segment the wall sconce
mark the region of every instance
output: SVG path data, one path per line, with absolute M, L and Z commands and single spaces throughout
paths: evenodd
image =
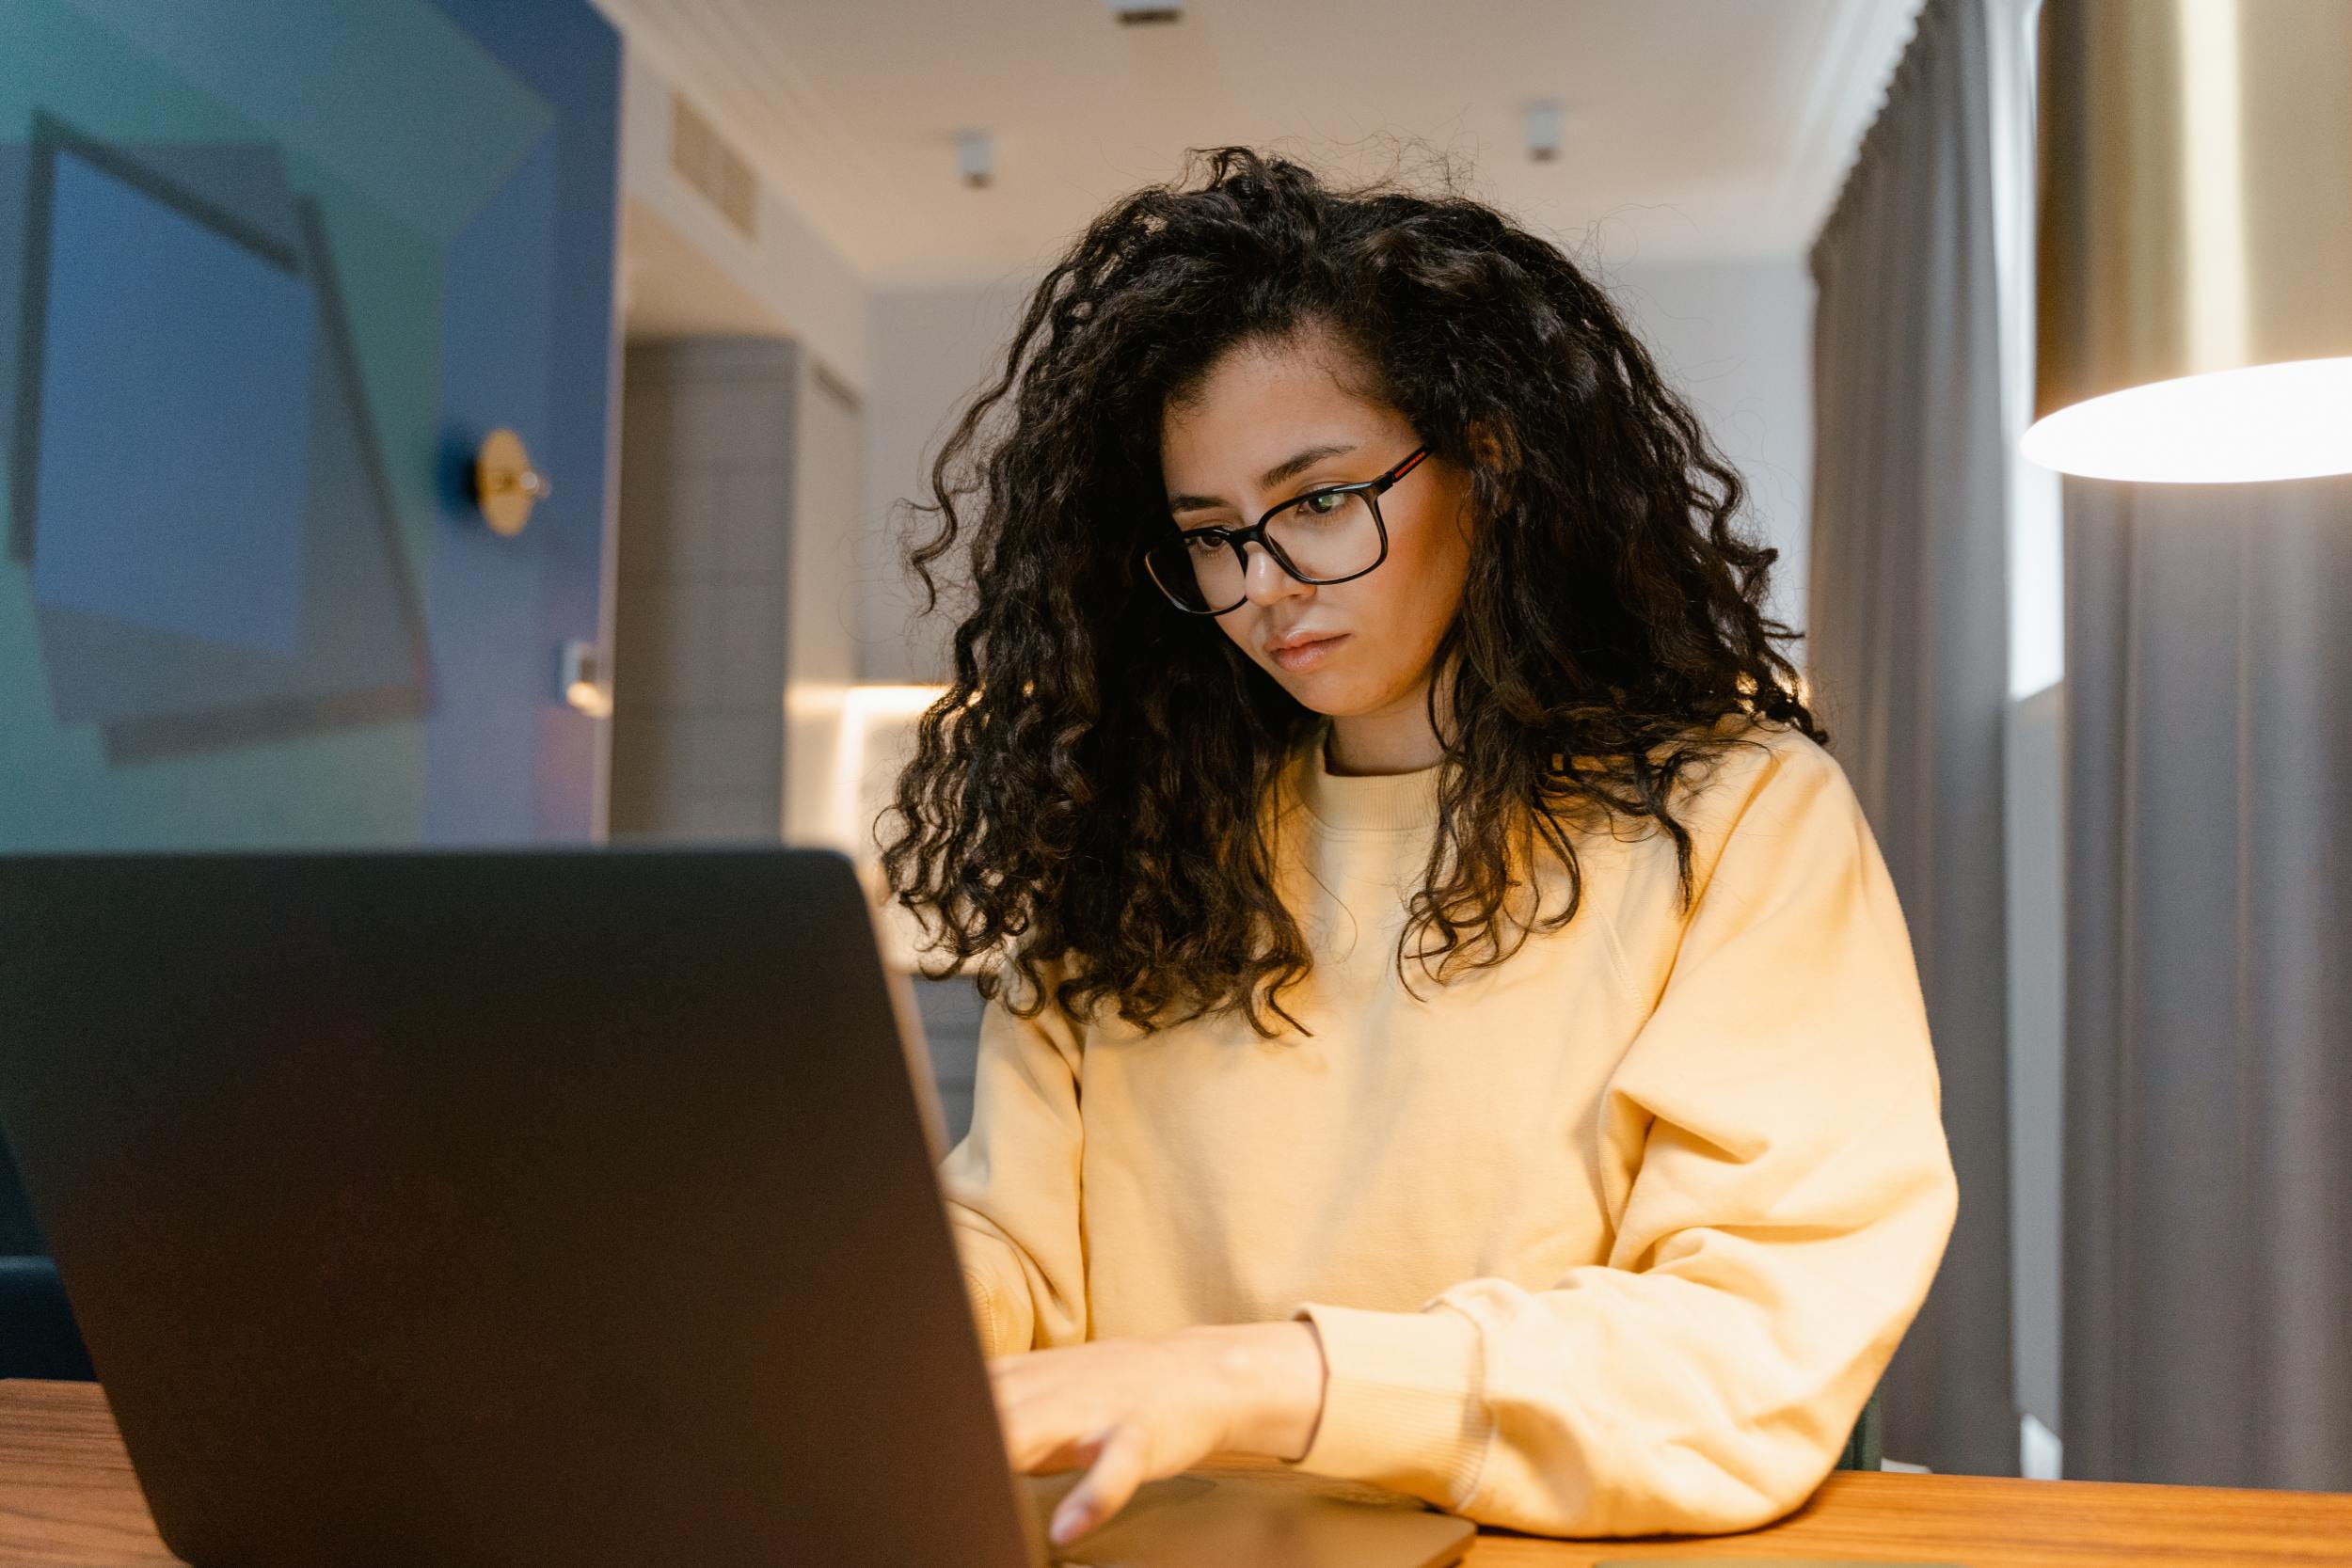
M 2037 420 L 2020 442 L 2022 455 L 2047 467 L 2098 478 L 2181 483 L 2243 482 L 2352 472 L 2352 6 L 2206 0 L 2042 0 L 2038 55 Z
M 551 485 L 547 477 L 533 467 L 523 442 L 514 430 L 501 426 L 485 436 L 470 471 L 473 496 L 493 531 L 509 538 L 522 531 L 535 504 L 551 495 Z

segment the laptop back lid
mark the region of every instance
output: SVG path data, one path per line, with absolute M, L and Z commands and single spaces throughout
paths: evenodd
M 0 1115 L 164 1541 L 194 1564 L 1031 1564 L 1036 1542 L 1011 1480 L 934 1176 L 936 1124 L 916 1030 L 882 971 L 866 896 L 847 858 L 823 848 L 21 855 L 0 861 Z

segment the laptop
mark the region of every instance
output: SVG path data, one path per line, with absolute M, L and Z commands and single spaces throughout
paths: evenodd
M 0 857 L 0 1117 L 163 1542 L 198 1568 L 745 1565 L 1172 1568 L 1432 1568 L 1459 1560 L 1473 1527 L 1406 1497 L 1274 1469 L 1206 1468 L 1149 1483 L 1119 1516 L 1057 1552 L 1044 1540 L 1046 1511 L 1080 1476 L 1018 1477 L 1010 1470 L 935 1176 L 946 1140 L 909 982 L 882 964 L 873 913 L 850 861 L 831 848 L 639 848 L 39 854 Z

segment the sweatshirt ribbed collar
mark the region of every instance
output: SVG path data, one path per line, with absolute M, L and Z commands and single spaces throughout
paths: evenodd
M 1329 771 L 1327 752 L 1331 725 L 1327 716 L 1308 735 L 1295 766 L 1298 792 L 1307 810 L 1327 829 L 1345 832 L 1393 832 L 1426 831 L 1437 819 L 1437 784 L 1440 764 L 1404 773 L 1371 775 L 1335 774 Z

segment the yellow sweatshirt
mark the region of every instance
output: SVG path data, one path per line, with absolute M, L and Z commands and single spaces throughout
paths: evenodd
M 1313 1033 L 1262 1040 L 1242 1019 L 1195 1021 L 1147 1037 L 1109 1013 L 1080 1023 L 1055 1007 L 1024 1021 L 993 1000 L 981 1026 L 972 1128 L 939 1168 L 982 1341 L 991 1354 L 1202 1324 L 1312 1319 L 1328 1366 L 1323 1413 L 1299 1469 L 1404 1492 L 1486 1524 L 1567 1537 L 1742 1530 L 1789 1513 L 1823 1481 L 1935 1275 L 1958 1208 L 1935 1065 L 1908 933 L 1883 858 L 1844 773 L 1820 745 L 1789 729 L 1756 727 L 1676 809 L 1693 839 L 1694 906 L 1678 909 L 1672 841 L 1628 826 L 1579 838 L 1587 903 L 1572 923 L 1442 987 L 1408 958 L 1414 997 L 1400 985 L 1392 957 L 1435 823 L 1437 768 L 1383 777 L 1328 773 L 1325 721 L 1291 762 L 1276 798 L 1285 898 L 1313 945 L 1315 972 L 1282 1000 Z M 1545 864 L 1545 914 L 1565 903 L 1564 872 Z

